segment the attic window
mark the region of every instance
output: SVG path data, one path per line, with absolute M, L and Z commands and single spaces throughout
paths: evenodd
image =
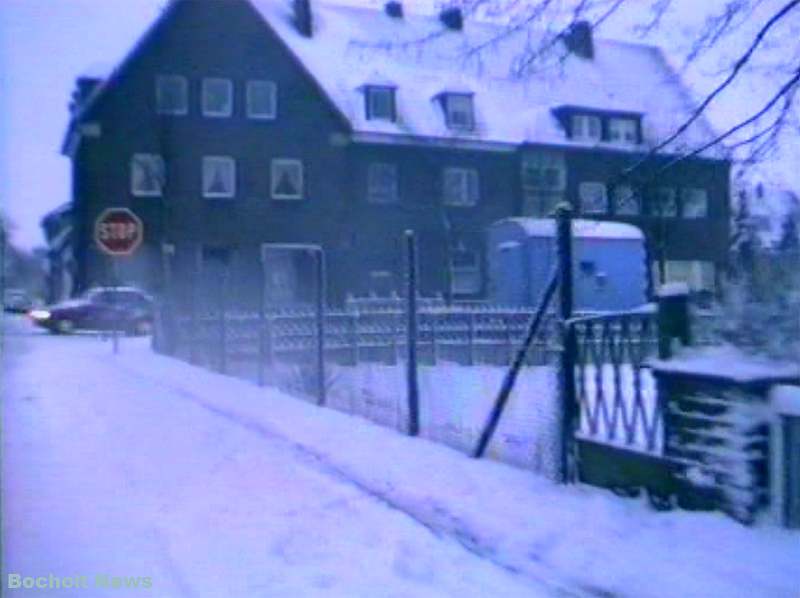
M 633 144 L 638 144 L 638 133 L 636 120 L 629 118 L 611 118 L 609 121 L 608 137 L 610 142 L 614 143 Z
M 599 116 L 583 114 L 574 114 L 571 118 L 571 135 L 573 139 L 588 141 L 600 141 L 602 137 L 602 122 Z
M 447 93 L 443 95 L 443 101 L 446 117 L 446 124 L 449 129 L 454 130 L 470 131 L 474 129 L 475 125 L 473 102 L 473 98 L 471 94 L 457 93 Z
M 388 86 L 367 86 L 365 89 L 365 100 L 366 116 L 367 120 L 386 120 L 391 122 L 395 122 L 395 88 Z

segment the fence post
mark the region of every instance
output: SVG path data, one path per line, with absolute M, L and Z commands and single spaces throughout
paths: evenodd
M 658 293 L 658 353 L 660 359 L 669 359 L 672 355 L 673 340 L 677 339 L 684 346 L 691 346 L 692 339 L 689 312 L 689 291 L 685 284 L 673 283 L 662 286 Z
M 560 425 L 561 431 L 559 476 L 562 483 L 574 481 L 576 476 L 576 467 L 574 449 L 574 441 L 576 410 L 575 364 L 577 351 L 574 327 L 569 324 L 573 311 L 573 274 L 572 251 L 572 207 L 567 203 L 562 203 L 556 208 L 557 230 L 557 253 L 559 277 L 559 312 L 562 336 L 562 344 L 559 374 L 561 418 Z
M 315 249 L 316 261 L 316 274 L 317 292 L 316 296 L 317 360 L 318 387 L 317 392 L 318 405 L 324 406 L 326 402 L 326 383 L 325 356 L 326 312 L 325 307 L 327 293 L 326 290 L 326 279 L 325 256 L 322 247 Z
M 266 349 L 265 345 L 266 341 L 266 309 L 267 305 L 266 288 L 267 273 L 265 256 L 263 251 L 260 251 L 261 275 L 259 291 L 258 339 L 258 349 L 257 382 L 259 386 L 265 386 L 265 369 Z
M 266 328 L 265 333 L 266 338 L 265 341 L 266 347 L 265 345 L 266 364 L 270 367 L 274 366 L 275 356 L 274 325 L 275 319 L 271 316 L 267 316 L 265 319 Z
M 201 260 L 202 256 L 199 246 L 196 250 L 192 263 L 190 275 L 190 286 L 188 299 L 190 315 L 190 333 L 189 362 L 194 365 L 197 361 L 196 347 L 198 334 L 197 315 L 197 305 L 196 298 L 198 291 L 200 276 Z
M 407 298 L 406 305 L 407 327 L 407 390 L 409 413 L 408 418 L 408 434 L 416 437 L 419 433 L 419 395 L 418 372 L 417 339 L 418 334 L 417 325 L 417 277 L 418 273 L 417 266 L 416 242 L 413 230 L 407 230 L 405 234 L 407 259 Z
M 226 316 L 227 306 L 227 292 L 229 281 L 229 264 L 226 264 L 223 270 L 222 281 L 219 294 L 219 321 L 220 347 L 219 370 L 222 374 L 227 374 L 227 320 Z
M 431 337 L 431 353 L 432 365 L 436 365 L 438 360 L 438 354 L 437 339 L 438 329 L 436 321 L 436 313 L 435 311 L 428 314 L 429 328 L 429 333 Z
M 166 354 L 173 356 L 176 354 L 178 345 L 178 326 L 176 320 L 176 314 L 172 272 L 172 259 L 175 253 L 175 246 L 168 243 L 162 243 L 161 249 L 162 255 L 162 329 L 161 331 L 164 335 L 164 343 L 161 348 Z
M 475 322 L 474 313 L 470 311 L 468 314 L 468 350 L 467 365 L 471 366 L 475 365 Z

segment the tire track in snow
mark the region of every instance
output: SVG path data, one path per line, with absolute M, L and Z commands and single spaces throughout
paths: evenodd
M 196 394 L 118 363 L 118 368 L 130 377 L 161 387 L 216 416 L 265 439 L 282 443 L 293 451 L 299 459 L 318 472 L 356 489 L 393 511 L 399 513 L 425 529 L 438 540 L 450 540 L 471 554 L 515 576 L 525 578 L 542 586 L 555 597 L 564 598 L 619 598 L 614 594 L 600 588 L 569 585 L 567 581 L 555 580 L 543 567 L 536 574 L 531 571 L 532 565 L 524 569 L 504 561 L 493 548 L 482 543 L 476 534 L 469 529 L 464 522 L 441 505 L 435 505 L 429 514 L 417 508 L 409 501 L 404 501 L 357 478 L 352 473 L 330 461 L 323 453 L 292 439 L 268 425 L 248 419 L 232 411 L 213 404 Z

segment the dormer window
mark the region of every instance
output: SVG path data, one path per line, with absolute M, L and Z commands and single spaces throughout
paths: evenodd
M 608 124 L 608 140 L 613 143 L 632 144 L 638 144 L 638 129 L 636 120 L 629 118 L 610 118 Z
M 473 102 L 473 97 L 471 94 L 457 93 L 447 93 L 443 95 L 443 102 L 446 119 L 446 124 L 449 129 L 454 130 L 469 131 L 474 129 L 475 125 Z
M 367 86 L 365 89 L 365 100 L 366 116 L 367 120 L 384 120 L 392 122 L 396 121 L 395 98 L 395 88 L 388 86 Z
M 573 139 L 585 141 L 600 141 L 602 138 L 602 121 L 599 116 L 583 114 L 573 114 L 571 118 L 571 135 Z

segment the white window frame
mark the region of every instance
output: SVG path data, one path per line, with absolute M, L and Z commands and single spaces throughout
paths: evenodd
M 571 117 L 571 135 L 573 139 L 581 141 L 592 141 L 597 142 L 602 140 L 602 118 L 596 115 L 584 114 L 573 114 Z
M 610 143 L 629 145 L 636 145 L 638 141 L 637 121 L 633 118 L 615 117 L 611 117 L 608 123 L 608 138 Z
M 581 214 L 608 214 L 608 192 L 605 184 L 600 182 L 587 181 L 579 184 L 579 188 L 580 208 Z M 596 191 L 601 191 L 600 195 L 602 196 L 603 205 L 603 209 L 597 209 L 589 204 L 589 198 Z
M 399 202 L 399 172 L 396 164 L 383 162 L 377 162 L 368 164 L 367 177 L 367 199 L 369 203 L 380 204 L 393 204 Z M 390 184 L 384 185 L 388 180 Z
M 302 161 L 298 159 L 282 158 L 276 158 L 271 161 L 270 176 L 270 196 L 276 200 L 299 201 L 304 199 L 304 166 Z M 292 194 L 278 193 L 276 188 L 278 180 L 277 170 L 281 168 L 297 168 L 299 173 L 299 178 L 298 193 Z
M 453 296 L 459 296 L 474 295 L 480 293 L 483 281 L 482 280 L 481 255 L 477 250 L 469 249 L 462 246 L 457 246 L 450 249 L 449 269 L 450 267 L 450 291 Z M 474 264 L 467 266 L 456 266 L 454 262 L 454 257 L 455 253 L 460 253 L 471 254 L 474 259 Z M 458 275 L 475 277 L 472 283 L 468 288 L 466 285 L 459 287 Z
M 558 153 L 540 152 L 524 155 L 522 162 L 522 185 L 524 190 L 530 192 L 539 191 L 556 192 L 563 191 L 566 187 L 566 167 L 564 156 Z M 547 184 L 547 171 L 556 172 L 558 180 L 556 184 L 552 186 Z M 537 173 L 540 185 L 531 181 L 530 173 Z
M 236 194 L 236 163 L 235 159 L 229 156 L 204 156 L 202 159 L 202 194 L 204 198 L 222 198 L 227 199 L 234 198 Z M 211 182 L 210 178 L 213 172 L 212 167 L 213 164 L 223 164 L 230 167 L 231 177 L 231 189 L 228 191 L 220 192 L 208 191 Z
M 618 185 L 613 188 L 612 193 L 613 210 L 615 215 L 626 216 L 637 216 L 641 215 L 641 199 L 635 189 L 630 185 Z M 635 210 L 620 210 L 620 204 L 625 201 L 629 201 L 635 206 Z
M 650 215 L 659 218 L 676 218 L 679 214 L 678 210 L 677 191 L 674 187 L 660 187 L 655 190 L 654 195 L 650 204 Z M 664 213 L 663 206 L 665 202 L 663 201 L 666 196 L 672 206 L 669 214 Z
M 448 129 L 459 131 L 471 131 L 475 129 L 475 118 L 473 97 L 471 94 L 455 93 L 447 93 L 444 99 L 446 119 L 446 124 Z M 462 114 L 466 116 L 466 123 L 456 123 L 453 117 L 458 114 Z
M 233 83 L 230 79 L 224 78 L 203 78 L 201 88 L 201 107 L 203 116 L 213 118 L 227 118 L 231 117 L 233 113 L 234 95 Z M 222 110 L 214 110 L 207 104 L 207 100 L 211 97 L 208 94 L 212 85 L 221 85 L 227 89 L 227 105 Z
M 448 206 L 459 207 L 474 207 L 480 202 L 480 177 L 477 169 L 460 167 L 448 167 L 443 170 L 442 176 L 443 194 L 443 204 Z M 448 184 L 451 177 L 458 180 L 457 184 L 453 185 Z M 450 191 L 457 188 L 457 192 L 451 195 Z
M 155 154 L 136 153 L 132 156 L 130 164 L 130 190 L 132 195 L 138 197 L 159 197 L 163 196 L 165 180 L 165 164 L 162 156 Z M 136 170 L 139 164 L 144 162 L 149 162 L 157 168 L 156 177 L 158 188 L 150 190 L 137 188 L 137 181 Z
M 277 106 L 278 102 L 277 93 L 277 86 L 275 82 L 268 80 L 248 80 L 246 84 L 246 113 L 248 118 L 259 120 L 273 120 L 277 118 Z M 255 111 L 253 95 L 258 86 L 268 91 L 270 102 L 269 110 L 265 111 Z
M 374 86 L 367 86 L 365 90 L 366 112 L 366 116 L 367 120 L 382 120 L 390 122 L 394 122 L 396 118 L 395 89 L 393 87 L 376 85 Z
M 707 190 L 700 188 L 685 188 L 681 190 L 681 217 L 687 219 L 700 219 L 708 217 L 709 199 Z M 694 207 L 690 212 L 686 207 L 695 202 L 699 201 L 702 208 L 698 210 Z
M 156 114 L 165 115 L 181 116 L 188 114 L 189 94 L 187 77 L 179 75 L 157 75 L 156 80 Z M 176 84 L 181 88 L 182 102 L 182 106 L 177 108 L 166 109 L 162 106 L 163 96 L 163 86 L 171 83 Z

